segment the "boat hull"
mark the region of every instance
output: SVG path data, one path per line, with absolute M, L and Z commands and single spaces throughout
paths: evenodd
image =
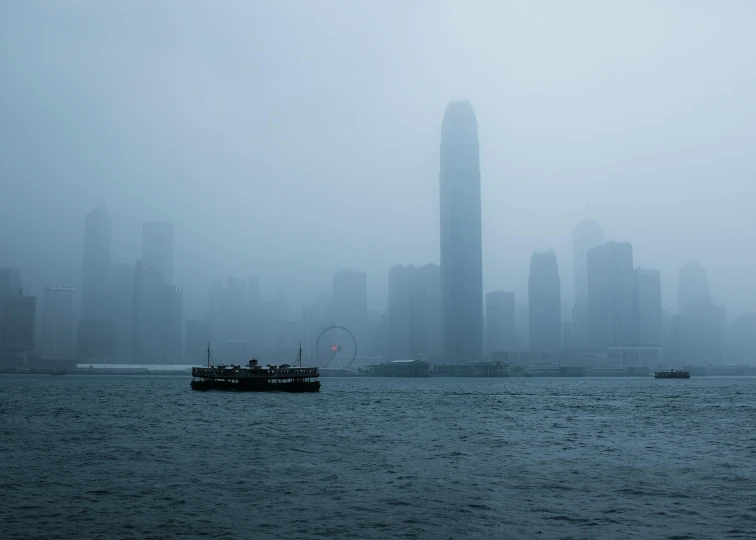
M 320 381 L 300 381 L 272 382 L 268 380 L 246 380 L 242 379 L 237 381 L 203 379 L 201 380 L 193 380 L 191 383 L 191 389 L 202 391 L 214 390 L 231 391 L 243 391 L 262 392 L 271 391 L 301 393 L 306 392 L 319 392 L 320 386 Z
M 690 373 L 658 373 L 658 372 L 654 374 L 654 378 L 661 379 L 690 379 Z

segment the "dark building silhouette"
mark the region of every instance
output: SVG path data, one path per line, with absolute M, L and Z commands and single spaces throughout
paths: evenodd
M 10 304 L 10 297 L 14 296 L 21 295 L 23 284 L 19 270 L 10 268 L 2 268 L 0 271 L 0 353 L 4 352 L 6 338 Z
M 143 236 L 142 259 L 143 263 L 159 273 L 166 284 L 172 284 L 174 280 L 174 228 L 170 223 L 166 222 L 157 221 L 143 223 Z
M 72 358 L 72 309 L 74 289 L 72 287 L 50 286 L 45 288 L 44 295 L 44 307 L 42 331 L 42 357 L 49 359 L 67 359 Z
M 578 224 L 573 233 L 573 243 L 575 294 L 572 315 L 571 349 L 583 349 L 589 345 L 590 327 L 588 292 L 587 251 L 603 243 L 603 231 L 596 221 L 591 218 L 587 218 Z
M 112 315 L 110 299 L 111 241 L 111 220 L 106 207 L 101 205 L 88 214 L 85 219 L 84 244 L 82 267 L 82 294 L 81 317 L 79 323 L 77 337 L 77 356 L 84 361 L 105 361 L 115 357 L 115 327 Z
M 421 267 L 407 266 L 394 266 L 389 271 L 389 360 L 406 359 L 415 359 L 419 353 L 426 360 L 436 359 L 441 346 L 441 301 L 440 268 L 435 264 L 429 264 Z
M 635 268 L 636 288 L 637 344 L 643 346 L 663 346 L 662 304 L 660 272 L 658 270 Z
M 186 363 L 195 365 L 204 363 L 206 361 L 207 349 L 210 342 L 210 327 L 207 321 L 201 320 L 187 320 L 185 326 L 185 342 L 184 351 Z
M 724 310 L 714 305 L 711 299 L 708 280 L 705 269 L 696 261 L 690 261 L 680 268 L 678 290 L 678 315 L 672 318 L 672 325 L 674 353 L 673 357 L 678 363 L 693 364 L 721 364 L 723 350 L 723 337 L 725 322 Z
M 84 246 L 82 269 L 82 277 L 81 316 L 85 319 L 106 319 L 109 315 L 109 276 L 111 264 L 111 220 L 107 208 L 101 204 L 85 217 Z
M 440 239 L 443 334 L 446 359 L 449 363 L 482 359 L 483 321 L 481 203 L 481 192 L 477 124 L 474 112 L 469 102 L 450 102 L 445 112 L 442 125 L 440 152 Z
M 36 326 L 36 297 L 20 294 L 7 296 L 5 304 L 6 309 L 5 330 L 3 344 L 5 353 L 25 353 L 31 351 L 35 348 Z
M 489 356 L 494 352 L 512 352 L 517 350 L 517 345 L 515 323 L 515 296 L 513 292 L 495 291 L 486 294 L 486 351 Z
M 120 364 L 131 364 L 133 352 L 133 320 L 134 314 L 133 310 L 135 275 L 135 264 L 121 263 L 112 266 L 110 274 L 110 311 L 114 326 L 114 345 L 115 357 Z
M 632 247 L 629 243 L 612 241 L 588 250 L 587 263 L 589 313 L 591 328 L 590 345 L 596 348 L 633 346 L 637 344 L 637 331 L 635 301 L 635 277 Z
M 333 277 L 333 301 L 332 305 L 335 322 L 347 325 L 357 323 L 362 324 L 367 318 L 367 280 L 365 272 L 358 270 L 342 270 L 335 273 Z
M 133 341 L 132 358 L 136 363 L 151 364 L 158 364 L 162 362 L 163 339 L 164 302 L 165 286 L 161 273 L 140 259 L 136 264 L 135 269 L 132 330 L 133 334 Z
M 561 351 L 562 344 L 561 335 L 562 331 L 561 310 L 561 288 L 557 261 L 555 253 L 551 251 L 535 252 L 531 258 L 529 278 L 529 318 L 530 352 L 557 354 Z
M 182 363 L 184 357 L 183 352 L 183 290 L 182 286 L 170 285 L 165 287 L 163 303 L 163 314 L 162 329 L 163 341 L 161 362 L 167 364 L 177 364 Z

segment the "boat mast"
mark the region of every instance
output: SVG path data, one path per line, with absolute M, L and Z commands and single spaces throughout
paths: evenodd
M 299 366 L 301 369 L 302 365 L 302 345 L 300 341 L 299 358 Z
M 210 344 L 208 341 L 207 356 L 207 366 L 209 369 L 210 365 Z

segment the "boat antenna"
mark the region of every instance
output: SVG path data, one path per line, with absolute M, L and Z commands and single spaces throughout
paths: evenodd
M 301 369 L 302 365 L 302 345 L 300 341 L 299 356 L 299 366 Z
M 210 365 L 210 344 L 208 341 L 207 356 L 207 366 L 209 369 Z

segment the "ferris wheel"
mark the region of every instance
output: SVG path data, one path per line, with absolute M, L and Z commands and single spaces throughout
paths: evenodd
M 340 325 L 333 325 L 324 329 L 319 335 L 316 344 L 316 360 L 317 364 L 320 368 L 343 369 L 347 369 L 352 365 L 356 358 L 357 354 L 357 343 L 356 339 L 351 331 L 345 327 Z

